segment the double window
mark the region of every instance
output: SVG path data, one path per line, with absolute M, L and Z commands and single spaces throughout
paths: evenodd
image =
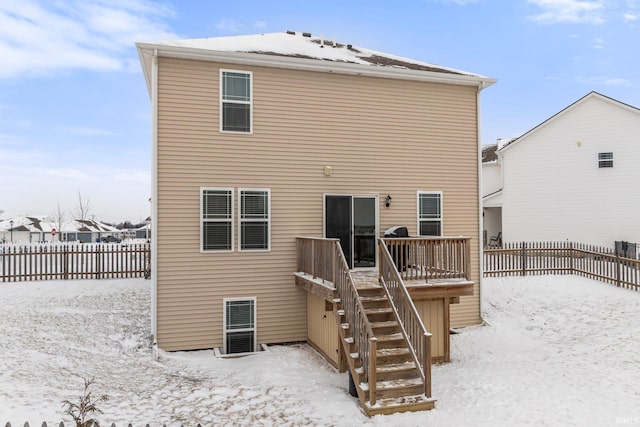
M 240 299 L 234 298 L 224 299 L 224 353 L 229 354 L 255 352 L 256 347 L 256 330 L 255 326 L 256 320 L 256 297 L 252 298 L 244 298 Z
M 221 70 L 220 99 L 220 127 L 222 132 L 227 132 L 252 133 L 252 73 L 248 72 L 229 70 Z
M 420 236 L 442 236 L 442 192 L 423 192 L 419 191 L 417 195 L 417 206 L 418 210 L 417 214 L 418 218 L 418 230 Z
M 201 251 L 234 251 L 234 188 L 201 188 Z M 270 189 L 244 189 L 240 188 L 238 192 L 239 198 L 239 213 L 238 217 L 239 251 L 264 251 L 270 249 Z
M 598 164 L 599 168 L 612 168 L 613 166 L 613 152 L 600 152 L 602 153 L 598 153 Z

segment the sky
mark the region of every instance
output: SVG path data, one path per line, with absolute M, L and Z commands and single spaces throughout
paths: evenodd
M 289 30 L 308 32 L 337 41 L 496 78 L 498 82 L 481 93 L 481 142 L 488 145 L 499 139 L 519 136 L 593 90 L 640 108 L 640 0 L 452 0 L 366 1 L 246 0 L 242 2 L 147 0 L 20 0 L 0 0 L 0 212 L 0 219 L 18 215 L 51 215 L 61 210 L 70 218 L 77 211 L 79 195 L 90 201 L 90 214 L 105 222 L 143 221 L 150 213 L 151 125 L 150 101 L 134 43 L 182 39 L 278 32 Z

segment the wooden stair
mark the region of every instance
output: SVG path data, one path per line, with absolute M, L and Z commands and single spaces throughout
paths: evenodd
M 393 309 L 383 288 L 376 284 L 357 284 L 356 288 L 365 313 L 377 340 L 376 359 L 376 405 L 370 405 L 369 387 L 364 376 L 365 371 L 361 365 L 359 354 L 348 324 L 344 318 L 344 311 L 338 308 L 338 304 L 333 304 L 340 328 L 340 332 L 351 373 L 362 407 L 367 415 L 388 414 L 399 412 L 429 410 L 435 408 L 435 400 L 424 395 L 425 387 L 420 372 L 414 361 L 409 345 L 404 336 Z

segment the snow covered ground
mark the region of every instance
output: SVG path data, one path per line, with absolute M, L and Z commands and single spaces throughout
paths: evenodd
M 361 413 L 357 401 L 347 394 L 347 374 L 338 374 L 307 346 L 271 347 L 271 351 L 239 359 L 216 359 L 211 351 L 162 353 L 156 363 L 150 348 L 149 323 L 149 281 L 138 279 L 99 281 L 55 281 L 0 284 L 0 426 L 9 421 L 14 425 L 69 422 L 63 415 L 61 400 L 75 400 L 81 393 L 83 378 L 95 378 L 94 395 L 109 394 L 110 400 L 101 405 L 103 424 L 163 425 L 285 425 L 454 426 L 577 425 L 581 426 L 640 425 L 640 294 L 576 276 L 541 276 L 520 278 L 496 278 L 484 280 L 484 315 L 489 325 L 467 328 L 452 337 L 452 363 L 433 368 L 433 395 L 439 400 L 434 411 L 367 418 Z

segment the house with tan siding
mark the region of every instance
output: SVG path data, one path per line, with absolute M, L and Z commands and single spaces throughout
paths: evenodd
M 448 328 L 480 324 L 480 150 L 479 139 L 480 91 L 495 81 L 483 76 L 322 39 L 303 33 L 288 32 L 268 34 L 137 44 L 152 105 L 153 217 L 152 331 L 159 347 L 166 351 L 216 348 L 222 355 L 259 351 L 264 345 L 307 341 L 340 370 L 349 370 L 367 414 L 434 407 L 430 392 L 430 362 L 448 359 Z M 439 332 L 414 333 L 426 342 L 426 350 L 413 352 L 420 344 L 396 350 L 391 340 L 410 339 L 409 323 L 423 332 L 431 323 Z M 383 237 L 392 226 L 406 226 L 409 238 Z M 371 343 L 385 341 L 388 368 Z M 391 404 L 402 396 L 422 396 L 403 406 Z M 415 362 L 414 371 L 397 374 L 394 367 Z M 396 379 L 407 387 L 403 392 L 386 387 Z M 430 345 L 436 334 L 439 344 Z

